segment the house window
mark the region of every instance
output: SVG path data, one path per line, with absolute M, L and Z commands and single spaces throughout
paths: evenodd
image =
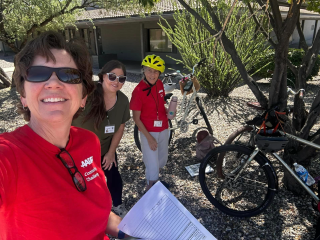
M 172 43 L 169 39 L 165 32 L 161 29 L 148 29 L 148 35 L 149 51 L 152 52 L 173 52 L 173 47 Z

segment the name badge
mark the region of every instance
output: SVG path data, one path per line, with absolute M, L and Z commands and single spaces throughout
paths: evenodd
M 157 120 L 159 121 L 155 120 L 154 123 L 154 127 L 162 127 L 162 121 Z
M 105 126 L 105 134 L 112 133 L 116 132 L 115 131 L 115 125 L 108 125 L 110 126 Z

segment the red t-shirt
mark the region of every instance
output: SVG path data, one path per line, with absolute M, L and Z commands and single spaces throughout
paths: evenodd
M 132 97 L 130 103 L 130 110 L 141 111 L 140 119 L 148 131 L 149 132 L 160 132 L 168 128 L 168 120 L 166 112 L 164 105 L 165 101 L 164 100 L 165 93 L 163 83 L 158 79 L 155 86 L 151 87 L 151 92 L 148 97 L 147 95 L 150 90 L 142 91 L 150 86 L 142 80 L 140 82 L 135 88 L 132 94 Z M 162 122 L 162 127 L 154 127 L 154 121 L 157 120 L 157 110 L 158 112 L 158 120 Z
M 100 143 L 95 134 L 81 128 L 71 127 L 69 141 L 66 148 L 74 160 L 75 164 L 85 180 L 87 188 L 85 192 L 78 192 L 67 169 L 56 155 L 60 152 L 59 148 L 46 141 L 34 132 L 29 126 L 26 125 L 10 133 L 0 134 L 0 240 L 39 240 L 78 239 L 89 240 L 94 239 L 98 240 L 109 239 L 105 233 L 112 202 L 106 183 L 104 174 L 101 168 L 100 155 Z

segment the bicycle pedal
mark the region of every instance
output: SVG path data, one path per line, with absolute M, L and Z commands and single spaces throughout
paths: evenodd
M 199 124 L 198 123 L 198 119 L 193 119 L 192 123 L 195 125 Z

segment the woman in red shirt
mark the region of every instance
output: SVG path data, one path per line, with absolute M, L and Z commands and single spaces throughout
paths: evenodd
M 89 53 L 82 41 L 72 40 L 67 43 L 61 34 L 54 32 L 47 32 L 32 40 L 15 56 L 15 70 L 13 77 L 21 101 L 18 105 L 18 110 L 28 123 L 12 132 L 0 134 L 0 240 L 10 240 L 44 239 L 51 240 L 63 239 L 104 240 L 109 239 L 105 233 L 124 238 L 124 234 L 117 227 L 122 219 L 110 211 L 112 202 L 106 183 L 104 174 L 101 168 L 99 139 L 92 132 L 76 127 L 71 127 L 71 122 L 85 107 L 87 96 L 93 91 L 92 70 Z
M 143 155 L 143 161 L 146 167 L 145 173 L 147 182 L 147 190 L 159 179 L 159 169 L 164 167 L 168 158 L 168 136 L 169 132 L 168 127 L 168 121 L 164 99 L 165 93 L 162 81 L 159 79 L 159 75 L 165 71 L 165 63 L 159 56 L 153 55 L 147 55 L 142 63 L 144 77 L 133 91 L 130 103 L 130 108 L 133 112 L 133 118 L 140 131 L 141 148 Z

